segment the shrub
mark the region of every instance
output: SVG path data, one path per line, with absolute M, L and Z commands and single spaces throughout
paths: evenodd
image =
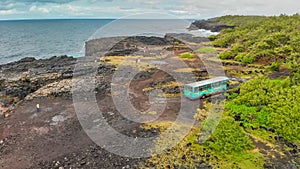
M 241 62 L 245 64 L 251 64 L 256 60 L 255 57 L 249 54 L 243 53 L 241 53 L 237 55 L 234 59 L 239 62 Z
M 231 50 L 235 52 L 236 53 L 240 52 L 244 52 L 245 50 L 245 46 L 242 44 L 234 44 Z
M 266 107 L 259 107 L 261 108 L 255 107 L 249 107 L 245 105 L 239 105 L 231 102 L 227 104 L 226 103 L 226 108 L 230 110 L 227 112 L 231 115 L 239 118 L 238 121 L 243 121 L 243 126 L 249 128 L 249 127 L 257 129 L 261 126 L 266 126 L 269 115 L 267 111 Z
M 223 52 L 219 54 L 219 58 L 224 60 L 227 59 L 232 59 L 236 56 L 235 55 L 232 51 L 227 51 Z
M 211 35 L 207 38 L 212 41 L 216 39 L 217 37 L 217 35 Z
M 274 71 L 279 71 L 280 69 L 280 67 L 281 63 L 279 62 L 273 62 L 268 68 L 269 70 Z
M 210 138 L 205 144 L 208 147 L 216 153 L 218 154 L 225 155 L 240 153 L 254 148 L 254 147 L 250 139 L 245 135 L 244 131 L 240 128 L 238 123 L 237 123 L 231 118 L 223 118 L 220 122 Z
M 214 48 L 201 48 L 199 49 L 195 52 L 204 53 L 211 53 L 216 52 L 218 51 Z
M 194 54 L 190 53 L 184 53 L 180 55 L 180 58 L 194 58 L 196 56 Z
M 234 93 L 230 94 L 229 93 L 225 93 L 225 94 L 228 100 L 229 99 L 233 99 L 237 97 L 238 97 L 238 93 Z
M 179 45 L 181 43 L 177 41 L 174 41 L 173 44 L 175 45 Z

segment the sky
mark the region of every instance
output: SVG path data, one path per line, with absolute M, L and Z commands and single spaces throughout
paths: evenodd
M 300 1 L 292 0 L 210 0 L 134 0 L 0 0 L 0 20 L 31 19 L 60 18 L 112 18 L 116 19 L 130 15 L 136 15 L 144 13 L 162 13 L 184 19 L 203 19 L 226 15 L 275 15 L 285 14 L 289 15 L 297 13 L 300 13 Z

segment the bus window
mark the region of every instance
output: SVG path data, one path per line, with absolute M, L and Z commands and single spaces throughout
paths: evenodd
M 187 90 L 191 92 L 192 91 L 192 87 L 188 86 L 185 86 L 185 90 Z
M 199 90 L 201 93 L 204 89 L 204 87 L 202 86 L 201 87 L 200 85 Z
M 197 86 L 196 88 L 195 86 L 194 91 L 195 94 L 199 92 L 199 88 Z

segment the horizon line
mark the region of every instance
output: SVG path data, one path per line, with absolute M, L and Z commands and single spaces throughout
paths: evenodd
M 32 21 L 37 20 L 35 21 L 42 20 L 119 20 L 117 19 L 126 20 L 178 20 L 174 18 L 17 18 L 15 19 L 0 19 L 0 21 Z M 186 19 L 182 19 L 185 20 L 202 20 L 200 19 L 188 18 Z
M 112 18 L 114 17 L 70 17 L 60 18 L 54 17 L 52 18 L 16 18 L 4 19 L 0 19 L 0 21 L 20 21 L 39 20 L 116 20 L 121 19 L 126 20 L 132 20 L 136 19 L 136 20 L 140 19 L 149 20 L 176 20 L 177 18 L 128 18 L 118 17 Z M 244 14 L 238 15 L 240 14 L 227 15 L 223 15 L 209 16 L 201 18 L 178 18 L 180 20 L 204 20 L 216 18 L 224 16 L 266 16 L 264 17 L 275 16 L 286 15 L 291 16 L 299 13 L 290 14 L 286 14 L 282 13 L 283 14 L 271 15 L 257 15 L 253 14 L 247 15 L 249 14 Z

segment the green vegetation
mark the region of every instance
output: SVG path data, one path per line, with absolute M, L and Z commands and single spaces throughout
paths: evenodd
M 216 52 L 218 51 L 214 48 L 201 48 L 197 50 L 196 51 L 196 52 L 201 53 L 211 53 Z
M 180 55 L 180 58 L 186 58 L 191 59 L 195 57 L 196 56 L 192 53 L 184 53 Z
M 300 56 L 296 57 L 298 58 L 294 57 L 294 58 L 290 60 L 289 65 L 291 66 L 289 66 L 292 72 L 291 76 L 290 80 L 291 78 L 291 83 L 295 85 L 300 85 Z
M 228 50 L 220 54 L 220 59 L 232 59 L 247 64 L 255 63 L 256 61 L 269 64 L 273 62 L 281 61 L 291 57 L 296 57 L 300 55 L 300 34 L 299 30 L 300 20 L 300 15 L 296 14 L 292 16 L 288 16 L 284 15 L 273 17 L 241 16 L 229 16 L 221 17 L 216 19 L 218 22 L 238 26 L 233 29 L 225 29 L 217 36 L 216 40 L 212 42 L 213 46 L 227 48 Z
M 219 23 L 231 26 L 235 26 L 244 25 L 250 22 L 263 20 L 267 17 L 263 16 L 236 16 L 226 15 L 228 16 L 223 16 L 216 18 L 213 19 L 213 21 L 215 21 Z
M 229 114 L 233 116 L 236 115 L 240 116 L 240 119 L 243 123 L 244 127 L 248 128 L 257 129 L 261 126 L 274 129 L 274 132 L 279 135 L 284 137 L 287 140 L 294 143 L 299 143 L 300 139 L 300 104 L 299 106 L 300 98 L 300 86 L 294 85 L 291 82 L 290 78 L 287 78 L 279 80 L 271 80 L 265 77 L 258 77 L 243 84 L 240 88 L 240 92 L 239 96 L 234 99 L 226 105 Z
M 180 43 L 181 42 L 175 41 L 174 40 L 173 45 L 179 45 Z
M 217 35 L 211 35 L 207 38 L 212 41 L 216 39 L 217 37 Z
M 257 112 L 258 108 L 254 107 L 250 107 L 245 105 L 239 105 L 232 102 L 231 102 L 226 105 L 227 106 L 225 107 L 229 109 L 228 113 L 233 116 L 236 115 L 238 115 L 240 119 L 238 120 L 243 121 L 243 126 L 247 128 L 250 128 L 257 129 L 261 126 L 266 126 L 267 120 L 269 116 L 269 115 L 265 109 L 258 111 Z
M 253 149 L 254 147 L 248 137 L 246 137 L 244 133 L 237 123 L 231 118 L 226 117 L 222 119 L 218 125 L 217 129 L 213 132 L 211 137 L 210 137 L 209 141 L 205 142 L 206 147 L 209 147 L 211 150 L 220 155 L 225 155 L 239 153 L 244 151 Z M 209 121 L 205 121 L 205 123 L 209 123 Z
M 221 165 L 216 165 L 216 167 L 227 168 L 262 168 L 263 162 L 262 156 L 258 153 L 252 152 L 248 150 L 254 150 L 254 146 L 252 142 L 245 133 L 233 119 L 228 117 L 223 117 L 218 126 L 211 136 L 208 141 L 205 142 L 205 147 L 213 154 L 217 156 L 220 161 Z
M 274 62 L 272 63 L 271 64 L 269 67 L 266 68 L 272 71 L 279 71 L 280 69 L 281 62 Z

